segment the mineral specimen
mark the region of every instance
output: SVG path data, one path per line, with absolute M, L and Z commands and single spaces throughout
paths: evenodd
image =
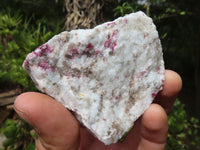
M 107 145 L 118 141 L 129 128 L 132 127 L 135 120 L 142 115 L 152 102 L 157 93 L 161 90 L 164 82 L 164 65 L 161 45 L 156 28 L 151 19 L 142 12 L 137 12 L 119 18 L 111 22 L 107 22 L 92 29 L 84 29 L 73 30 L 69 32 L 65 31 L 55 36 L 46 43 L 39 47 L 33 52 L 29 54 L 24 62 L 23 66 L 35 83 L 38 89 L 47 94 L 53 97 L 61 103 L 68 109 L 73 111 L 78 120 L 90 130 L 96 137 Z

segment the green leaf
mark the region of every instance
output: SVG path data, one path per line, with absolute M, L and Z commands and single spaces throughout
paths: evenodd
M 123 142 L 126 137 L 131 130 L 132 128 L 133 127 L 129 128 L 129 130 L 125 132 L 123 136 L 118 140 L 121 142 Z
M 22 149 L 25 150 L 35 150 L 36 146 L 35 147 L 35 143 L 28 143 L 26 147 Z
M 8 126 L 5 128 L 4 129 L 2 132 L 3 134 L 4 135 L 8 138 L 15 137 L 17 129 L 18 128 L 14 125 L 9 125 L 11 126 Z
M 186 134 L 182 132 L 183 133 L 178 134 L 177 137 L 182 139 L 186 137 Z
M 37 139 L 38 135 L 35 131 L 36 130 L 32 130 L 31 129 L 30 134 L 33 138 L 33 139 Z
M 3 146 L 6 148 L 11 145 L 14 145 L 15 141 L 13 138 L 9 138 L 7 139 L 3 142 Z
M 162 39 L 165 39 L 166 38 L 168 33 L 167 32 L 163 34 Z
M 182 15 L 186 15 L 186 12 L 184 11 L 182 11 L 178 14 Z

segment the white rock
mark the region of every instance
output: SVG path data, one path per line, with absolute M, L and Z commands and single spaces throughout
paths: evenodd
M 161 90 L 164 80 L 164 65 L 161 45 L 156 28 L 151 19 L 142 12 L 137 12 L 117 19 L 112 22 L 108 22 L 98 26 L 93 29 L 81 30 L 74 30 L 70 32 L 63 32 L 55 36 L 46 43 L 38 48 L 33 52 L 29 54 L 24 62 L 23 66 L 30 75 L 39 90 L 53 97 L 69 109 L 75 112 L 77 119 L 87 127 L 96 137 L 107 145 L 118 141 L 129 128 L 132 127 L 136 119 L 142 115 L 152 102 L 157 93 Z

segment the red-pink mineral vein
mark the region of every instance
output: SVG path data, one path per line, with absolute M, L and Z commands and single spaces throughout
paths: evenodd
M 50 67 L 47 61 L 46 60 L 42 60 L 38 65 L 40 67 L 44 70 L 50 69 Z
M 106 48 L 110 48 L 113 52 L 116 45 L 117 47 L 117 38 L 118 30 L 116 30 L 111 34 L 113 35 L 108 34 L 107 39 L 104 44 L 105 49 Z
M 47 44 L 44 44 L 36 49 L 40 50 L 38 51 L 34 51 L 33 54 L 35 54 L 35 55 L 40 57 L 45 56 L 47 56 L 48 53 L 52 53 L 54 51 L 53 48 L 46 43 Z

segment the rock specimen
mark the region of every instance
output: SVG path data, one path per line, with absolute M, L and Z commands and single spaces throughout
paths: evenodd
M 96 137 L 107 145 L 118 141 L 129 128 L 132 127 L 135 120 L 142 115 L 152 102 L 157 93 L 161 90 L 164 82 L 164 64 L 162 54 L 162 49 L 156 28 L 151 19 L 142 12 L 137 12 L 118 18 L 112 22 L 108 22 L 91 29 L 83 30 L 81 29 L 68 32 L 63 32 L 57 35 L 28 55 L 23 65 L 25 69 L 30 75 L 39 90 L 53 97 L 61 103 L 68 109 L 73 111 L 78 120 L 88 128 Z

